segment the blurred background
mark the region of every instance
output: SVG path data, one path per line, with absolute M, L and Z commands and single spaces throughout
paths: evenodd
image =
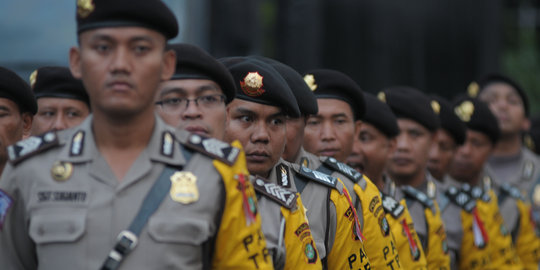
M 263 55 L 277 59 L 302 72 L 315 68 L 331 68 L 345 72 L 358 82 L 365 91 L 374 92 L 393 85 L 409 85 L 429 93 L 437 93 L 448 98 L 465 91 L 470 82 L 489 72 L 501 72 L 517 80 L 528 93 L 533 114 L 540 112 L 540 0 L 417 0 L 397 1 L 375 0 L 164 0 L 176 14 L 180 24 L 180 35 L 173 41 L 197 44 L 216 57 L 239 55 Z M 52 1 L 34 0 L 1 0 L 0 5 L 0 65 L 13 69 L 25 79 L 36 68 L 47 65 L 67 65 L 69 47 L 76 45 L 75 0 L 56 0 Z

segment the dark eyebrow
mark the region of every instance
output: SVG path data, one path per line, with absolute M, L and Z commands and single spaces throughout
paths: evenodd
M 0 109 L 1 111 L 10 112 L 11 111 L 10 108 L 6 107 L 8 106 L 0 105 Z
M 348 118 L 347 114 L 343 113 L 336 113 L 338 114 L 334 114 L 333 113 L 332 118 L 344 117 L 347 117 Z
M 240 114 L 247 115 L 256 115 L 256 112 L 252 110 L 240 107 L 239 107 L 235 109 L 235 112 Z

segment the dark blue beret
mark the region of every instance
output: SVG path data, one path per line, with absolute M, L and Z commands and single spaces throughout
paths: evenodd
M 442 129 L 446 130 L 458 145 L 462 145 L 465 141 L 466 137 L 466 126 L 455 113 L 451 103 L 447 100 L 441 97 L 436 95 L 432 95 L 431 98 L 433 100 L 437 103 L 440 109 L 438 114 L 440 121 Z
M 30 82 L 36 99 L 44 97 L 50 97 L 76 99 L 82 101 L 89 105 L 89 98 L 81 80 L 74 78 L 68 68 L 64 67 L 43 67 L 34 71 L 30 77 Z
M 252 58 L 242 57 L 233 57 L 220 59 L 220 60 L 228 69 L 231 73 L 234 79 L 236 86 L 236 98 L 266 105 L 275 106 L 281 108 L 286 115 L 293 117 L 300 117 L 300 112 L 296 100 L 289 86 L 277 71 L 273 67 L 266 63 Z
M 77 23 L 77 31 L 79 34 L 84 31 L 98 28 L 136 26 L 152 29 L 161 33 L 168 39 L 174 38 L 178 33 L 178 24 L 176 18 L 169 8 L 161 0 L 78 0 L 76 17 Z
M 389 106 L 370 93 L 364 93 L 364 98 L 366 106 L 366 112 L 362 121 L 370 124 L 374 126 L 388 137 L 392 138 L 396 136 L 400 133 L 396 118 Z
M 379 99 L 387 103 L 397 118 L 407 118 L 416 121 L 434 133 L 440 126 L 440 122 L 435 112 L 430 99 L 425 94 L 418 90 L 410 87 L 398 86 L 396 87 L 392 87 L 384 90 L 377 95 Z
M 466 95 L 462 95 L 455 98 L 453 105 L 454 111 L 465 124 L 467 128 L 476 131 L 483 133 L 488 136 L 492 143 L 496 144 L 500 136 L 500 131 L 497 120 L 489 108 L 487 104 L 475 98 Z
M 10 70 L 2 67 L 0 67 L 0 97 L 5 98 L 11 100 L 18 105 L 19 109 L 21 113 L 25 112 L 29 112 L 33 114 L 37 113 L 37 104 L 31 89 L 29 85 L 21 78 L 17 74 Z
M 305 72 L 304 79 L 317 98 L 322 98 L 339 99 L 348 103 L 351 107 L 354 114 L 355 120 L 361 120 L 365 113 L 365 104 L 363 92 L 357 83 L 344 73 L 335 70 L 323 69 L 319 69 Z
M 225 66 L 212 56 L 202 49 L 196 46 L 188 44 L 170 44 L 169 48 L 175 50 L 177 58 L 176 71 L 170 80 L 191 79 L 207 79 L 216 82 L 221 88 L 226 97 L 226 104 L 235 99 L 236 87 L 232 76 Z
M 316 115 L 318 111 L 318 106 L 317 101 L 315 96 L 304 80 L 302 76 L 295 70 L 287 65 L 276 60 L 264 57 L 256 56 L 254 57 L 269 64 L 284 78 L 295 97 L 298 103 L 301 114 L 306 115 Z

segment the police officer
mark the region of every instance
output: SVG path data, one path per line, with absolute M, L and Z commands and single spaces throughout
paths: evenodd
M 177 62 L 175 72 L 171 79 L 161 83 L 156 98 L 156 110 L 167 124 L 201 135 L 222 140 L 224 135 L 226 116 L 226 105 L 235 98 L 235 85 L 232 77 L 226 67 L 202 49 L 196 46 L 188 44 L 170 44 L 169 48 L 176 52 Z
M 317 155 L 326 156 L 317 162 L 310 159 L 307 154 L 299 157 L 310 161 L 309 166 L 324 172 L 338 171 L 345 176 L 343 180 L 349 189 L 354 191 L 360 203 L 359 210 L 363 219 L 363 233 L 366 239 L 366 251 L 371 263 L 375 268 L 392 269 L 397 269 L 401 268 L 398 251 L 390 232 L 391 230 L 382 207 L 380 193 L 376 186 L 369 179 L 348 166 L 345 163 L 352 150 L 354 139 L 361 125 L 361 120 L 365 112 L 365 103 L 362 91 L 358 85 L 347 75 L 339 71 L 324 69 L 307 71 L 304 78 L 313 92 L 317 100 L 319 110 L 317 114 L 309 117 L 306 126 L 303 146 L 306 150 Z
M 265 82 L 265 80 L 274 78 L 255 70 L 247 70 L 240 68 L 244 62 L 256 62 L 261 66 L 265 65 L 270 69 L 276 72 L 271 66 L 255 59 L 228 58 L 225 62 L 236 81 L 240 83 L 237 98 L 228 107 L 228 123 L 226 134 L 228 140 L 237 139 L 241 141 L 246 150 L 248 166 L 250 173 L 268 177 L 270 182 L 300 192 L 319 255 L 324 269 L 345 269 L 370 267 L 369 260 L 365 254 L 357 219 L 350 203 L 348 192 L 341 181 L 336 178 L 293 164 L 280 160 L 286 143 L 286 132 L 284 110 L 290 107 L 298 108 L 296 101 L 287 84 L 279 74 L 280 87 L 275 88 L 276 94 L 272 94 L 271 81 Z M 286 114 L 297 119 L 300 115 L 300 111 Z
M 34 118 L 32 126 L 32 135 L 36 135 L 53 130 L 61 130 L 77 126 L 89 115 L 90 111 L 89 99 L 81 80 L 74 78 L 67 67 L 59 67 L 53 66 L 51 67 L 43 67 L 36 70 L 31 74 L 30 81 L 38 106 L 38 111 Z
M 494 147 L 500 135 L 497 120 L 485 103 L 465 96 L 456 98 L 453 107 L 457 115 L 465 124 L 467 128 L 465 143 L 459 147 L 451 164 L 449 174 L 454 179 L 471 187 L 482 187 L 483 192 L 473 192 L 473 190 L 465 190 L 472 196 L 477 197 L 477 211 L 481 218 L 486 221 L 485 228 L 488 240 L 488 246 L 490 254 L 490 264 L 486 267 L 498 268 L 502 266 L 513 269 L 523 268 L 512 243 L 512 239 L 499 210 L 498 201 L 489 173 L 484 166 Z M 475 239 L 475 245 L 482 247 L 481 239 Z M 465 265 L 466 268 L 470 268 L 474 265 Z
M 1 173 L 8 159 L 8 155 L 6 147 L 30 135 L 30 131 L 32 124 L 33 117 L 37 110 L 37 106 L 32 92 L 29 85 L 14 72 L 1 66 L 0 69 L 0 110 L 2 113 L 2 117 L 0 117 L 0 171 Z
M 400 132 L 397 138 L 397 146 L 390 158 L 387 171 L 391 179 L 395 181 L 397 185 L 401 186 L 401 190 L 405 194 L 406 202 L 414 222 L 416 231 L 426 252 L 427 265 L 428 269 L 450 269 L 450 258 L 448 254 L 446 234 L 436 200 L 431 199 L 436 196 L 436 189 L 432 177 L 427 170 L 428 154 L 434 139 L 435 133 L 440 124 L 436 114 L 437 107 L 432 105 L 429 98 L 417 89 L 399 86 L 384 90 L 378 94 L 379 98 L 388 104 L 396 116 Z M 401 199 L 400 194 L 395 194 Z
M 396 118 L 388 106 L 379 100 L 373 95 L 368 93 L 364 93 L 364 97 L 366 106 L 366 113 L 363 118 L 359 133 L 355 138 L 353 150 L 347 161 L 348 164 L 360 172 L 365 173 L 381 191 L 386 190 L 385 186 L 392 187 L 387 190 L 395 190 L 395 183 L 391 182 L 384 172 L 390 155 L 394 152 L 396 145 L 396 137 L 399 133 L 399 129 Z M 382 201 L 382 205 L 386 213 L 399 254 L 400 264 L 403 269 L 427 269 L 427 264 L 424 252 L 414 228 L 414 224 L 405 202 L 403 199 L 399 201 L 392 197 L 396 194 L 391 191 L 387 194 L 381 193 Z
M 172 12 L 160 1 L 93 0 L 77 2 L 77 23 L 79 46 L 70 49 L 70 67 L 74 77 L 81 78 L 89 95 L 93 113 L 77 128 L 56 133 L 50 132 L 11 145 L 10 165 L 6 169 L 0 182 L 1 209 L 0 260 L 4 269 L 126 269 L 178 268 L 272 269 L 261 230 L 260 218 L 254 207 L 254 191 L 249 182 L 242 181 L 245 169 L 242 165 L 241 150 L 224 143 L 168 127 L 154 113 L 154 98 L 160 81 L 169 79 L 174 72 L 175 56 L 173 51 L 165 50 L 166 41 L 177 35 L 178 25 Z
M 451 260 L 451 269 L 482 269 L 488 267 L 490 263 L 490 256 L 488 238 L 478 232 L 486 232 L 486 226 L 487 219 L 480 217 L 476 208 L 476 198 L 469 195 L 467 191 L 461 189 L 461 184 L 450 177 L 448 171 L 458 147 L 464 143 L 466 132 L 465 124 L 456 115 L 452 106 L 446 99 L 436 96 L 430 96 L 432 104 L 439 109 L 437 114 L 440 120 L 441 126 L 436 133 L 435 140 L 429 153 L 428 169 L 435 180 L 437 200 L 448 238 L 448 244 Z M 458 199 L 456 198 L 467 198 L 468 200 Z

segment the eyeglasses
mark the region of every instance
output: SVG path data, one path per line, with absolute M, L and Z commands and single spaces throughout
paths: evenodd
M 202 109 L 210 109 L 215 108 L 219 105 L 223 103 L 225 99 L 225 96 L 221 94 L 210 95 L 200 96 L 196 98 L 192 99 L 184 98 L 170 98 L 155 102 L 156 105 L 160 105 L 163 111 L 168 113 L 172 113 L 181 112 L 187 109 L 187 108 L 192 100 L 195 104 L 195 105 Z

